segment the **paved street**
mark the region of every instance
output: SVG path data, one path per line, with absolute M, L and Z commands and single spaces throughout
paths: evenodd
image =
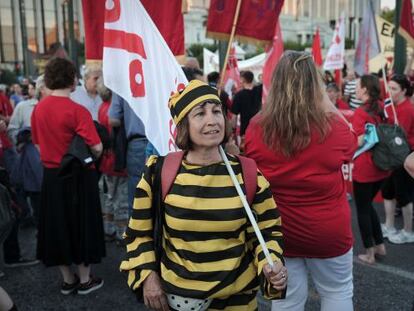
M 0 279 L 0 283 L 12 296 L 20 310 L 97 310 L 146 310 L 144 306 L 138 304 L 126 285 L 125 276 L 117 271 L 123 250 L 114 243 L 107 243 L 107 250 L 108 254 L 102 264 L 93 269 L 93 273 L 106 279 L 104 288 L 84 297 L 72 295 L 68 297 L 59 294 L 60 277 L 56 268 L 46 269 L 41 265 L 26 268 L 8 269 L 2 269 L 7 275 Z M 387 243 L 388 256 L 373 267 L 354 262 L 354 300 L 355 310 L 411 311 L 414 299 L 414 243 L 407 245 L 394 245 Z M 34 255 L 33 229 L 24 229 L 21 234 L 22 244 L 26 247 L 24 255 Z M 309 293 L 309 299 L 306 310 L 319 310 L 319 300 L 317 294 L 311 286 Z M 353 217 L 353 225 L 355 236 L 354 256 L 361 251 L 361 243 L 355 217 Z M 260 310 L 270 310 L 269 304 L 262 303 Z M 383 206 L 378 205 L 378 210 L 383 217 Z M 401 227 L 401 216 L 397 220 L 397 225 Z M 353 207 L 353 216 L 355 216 L 355 211 Z

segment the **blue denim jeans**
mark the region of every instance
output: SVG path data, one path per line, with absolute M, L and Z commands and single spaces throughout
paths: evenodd
M 133 139 L 128 142 L 127 155 L 127 162 L 128 184 L 128 198 L 129 216 L 131 216 L 135 189 L 141 177 L 144 170 L 145 164 L 145 152 L 148 140 L 144 138 Z

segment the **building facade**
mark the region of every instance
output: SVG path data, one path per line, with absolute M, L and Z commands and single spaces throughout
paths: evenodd
M 50 48 L 54 46 L 58 43 L 67 49 L 69 37 L 69 17 L 68 13 L 69 9 L 67 1 L 59 0 L 0 0 L 0 63 L 2 67 L 12 68 L 27 63 L 27 67 L 32 66 L 34 60 L 38 57 L 48 52 Z M 83 20 L 81 6 L 81 0 L 73 0 L 73 11 L 75 39 L 82 42 L 84 37 L 83 28 Z
M 84 43 L 84 31 L 81 0 L 0 0 L 0 67 L 5 67 L 10 69 L 27 64 L 28 72 L 33 73 L 35 69 L 33 64 L 36 63 L 36 59 L 49 51 L 51 47 L 58 43 L 68 51 L 69 45 L 69 1 L 73 2 L 73 24 L 75 40 Z M 356 41 L 364 10 L 369 0 L 286 0 L 280 16 L 283 39 L 287 41 L 293 41 L 303 44 L 311 42 L 315 29 L 319 27 L 323 44 L 327 48 L 331 39 L 335 22 L 342 12 L 346 13 L 347 37 Z M 213 43 L 214 41 L 206 37 L 206 24 L 210 0 L 188 0 L 189 10 L 184 16 L 185 24 L 185 36 L 186 46 L 196 43 Z M 375 12 L 380 12 L 380 0 L 374 0 Z

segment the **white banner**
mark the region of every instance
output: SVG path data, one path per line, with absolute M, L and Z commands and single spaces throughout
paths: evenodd
M 103 71 L 105 84 L 113 91 L 125 99 L 144 124 L 147 137 L 161 155 L 177 150 L 174 141 L 175 129 L 168 106 L 169 95 L 177 90 L 183 89 L 187 82 L 185 75 L 157 28 L 145 10 L 140 1 L 134 0 L 115 0 L 106 2 L 112 4 L 106 6 L 104 38 L 103 63 Z
M 238 60 L 238 66 L 239 70 L 247 70 L 252 71 L 255 77 L 257 78 L 259 74 L 262 74 L 263 67 L 265 62 L 266 54 L 262 53 L 251 58 L 244 60 Z M 204 60 L 203 71 L 205 75 L 206 75 L 213 71 L 219 72 L 219 57 L 217 53 L 218 52 L 214 53 L 204 47 L 203 52 L 203 62 Z
M 327 54 L 325 60 L 323 67 L 324 70 L 331 70 L 342 69 L 344 65 L 345 47 L 345 22 L 344 13 L 342 13 L 340 18 L 337 20 L 332 40 Z

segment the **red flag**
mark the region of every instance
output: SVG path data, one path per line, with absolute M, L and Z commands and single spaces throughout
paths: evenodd
M 275 30 L 275 34 L 273 38 L 273 44 L 269 47 L 267 51 L 265 63 L 263 69 L 263 74 L 262 76 L 263 86 L 262 100 L 264 104 L 270 88 L 272 75 L 275 68 L 282 54 L 283 54 L 284 48 L 281 30 L 279 21 L 278 23 L 277 21 Z
M 182 12 L 182 0 L 177 0 L 173 1 L 169 0 L 159 0 L 155 1 L 149 0 L 141 0 L 141 2 L 167 43 L 174 55 L 184 55 L 185 51 L 184 44 L 184 24 Z M 87 60 L 102 60 L 103 46 L 103 35 L 105 15 L 105 3 L 110 1 L 102 0 L 83 0 L 82 5 L 84 18 L 85 32 L 85 55 Z M 107 8 L 110 13 L 106 13 L 114 20 L 117 20 L 117 17 L 122 13 L 117 11 L 120 0 L 113 0 L 112 8 Z
M 83 0 L 82 5 L 84 22 L 85 34 L 85 56 L 87 60 L 102 60 L 103 52 L 103 33 L 104 29 L 105 9 L 105 4 L 106 0 L 97 0 L 93 1 Z
M 271 43 L 274 33 L 275 26 L 279 16 L 284 0 L 244 0 L 241 5 L 240 11 L 236 28 L 236 38 L 241 41 L 266 44 Z M 236 11 L 237 1 L 215 0 L 211 0 L 207 24 L 207 36 L 221 40 L 228 40 L 231 32 L 234 16 Z
M 321 49 L 321 44 L 319 28 L 317 28 L 316 32 L 313 39 L 312 47 L 312 51 L 313 59 L 316 65 L 316 66 L 321 67 L 323 64 Z
M 231 48 L 227 65 L 222 84 L 224 86 L 224 90 L 231 96 L 233 95 L 239 90 L 240 86 L 240 74 L 238 66 L 237 59 L 235 51 L 235 47 L 234 44 Z
M 141 2 L 152 19 L 173 53 L 175 55 L 185 55 L 184 38 L 184 23 L 182 11 L 182 0 L 156 0 L 158 1 L 150 0 L 141 0 Z
M 342 71 L 341 69 L 337 69 L 334 71 L 335 77 L 334 77 L 336 85 L 341 89 L 342 89 Z
M 398 30 L 399 34 L 405 38 L 408 44 L 409 44 L 414 47 L 414 22 L 412 12 L 412 4 L 411 0 L 403 0 L 401 9 L 400 22 L 399 28 Z

